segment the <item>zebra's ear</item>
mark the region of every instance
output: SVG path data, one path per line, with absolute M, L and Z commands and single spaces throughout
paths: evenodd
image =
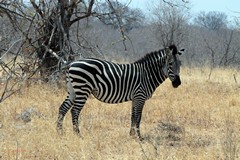
M 177 52 L 179 53 L 177 54 L 182 55 L 183 52 L 184 54 L 185 49 L 182 49 Z
M 168 47 L 166 47 L 165 50 L 167 56 L 171 55 L 171 51 L 173 51 Z
M 172 52 L 173 56 L 174 55 L 178 54 L 177 47 L 174 45 L 170 45 L 169 48 Z

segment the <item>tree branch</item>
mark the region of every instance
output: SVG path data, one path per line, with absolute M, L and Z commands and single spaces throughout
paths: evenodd
M 124 34 L 124 29 L 121 22 L 119 14 L 117 13 L 110 0 L 108 0 L 109 5 L 113 12 L 116 16 L 120 31 L 121 35 L 122 35 L 122 39 L 125 51 L 127 50 L 126 43 L 125 44 L 126 39 L 125 32 Z
M 44 18 L 43 12 L 42 11 L 39 7 L 38 5 L 37 7 L 37 3 L 36 5 L 35 0 L 30 0 L 30 1 L 32 5 L 36 11 L 38 13 L 40 13 L 38 14 L 42 17 L 40 18 Z
M 86 13 L 84 14 L 86 15 L 80 16 L 76 18 L 71 21 L 70 22 L 70 26 L 74 23 L 80 20 L 88 17 L 91 16 L 92 12 L 92 10 L 95 0 L 91 0 L 89 3 L 88 9 Z

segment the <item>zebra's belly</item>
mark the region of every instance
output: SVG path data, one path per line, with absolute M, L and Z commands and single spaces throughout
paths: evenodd
M 120 103 L 132 100 L 132 98 L 131 94 L 127 94 L 127 93 L 124 94 L 123 92 L 119 92 L 117 91 L 110 93 L 107 91 L 102 91 L 95 89 L 92 93 L 95 98 L 102 102 L 109 103 L 113 104 Z

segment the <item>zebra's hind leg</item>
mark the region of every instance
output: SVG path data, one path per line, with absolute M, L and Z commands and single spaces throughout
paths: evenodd
M 62 104 L 59 109 L 59 113 L 57 121 L 57 130 L 59 134 L 63 134 L 63 121 L 65 116 L 68 111 L 72 106 L 73 104 L 69 98 L 68 96 L 66 99 Z
M 73 89 L 73 87 L 70 81 L 68 79 L 67 85 L 68 91 L 68 95 L 64 102 L 62 104 L 59 109 L 59 113 L 57 121 L 57 130 L 59 134 L 63 134 L 63 121 L 65 116 L 69 109 L 73 106 L 76 95 Z
M 75 102 L 74 100 L 74 105 L 71 110 L 72 120 L 73 126 L 73 130 L 76 135 L 81 136 L 80 134 L 79 123 L 79 116 L 82 109 L 87 99 L 87 97 L 78 97 L 80 98 L 76 98 Z

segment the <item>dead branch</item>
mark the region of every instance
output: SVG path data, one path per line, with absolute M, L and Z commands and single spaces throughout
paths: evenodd
M 109 5 L 112 10 L 112 11 L 116 16 L 119 27 L 120 32 L 122 36 L 122 41 L 126 52 L 127 49 L 125 41 L 126 41 L 126 38 L 123 26 L 120 19 L 121 19 L 121 18 L 114 7 L 113 6 L 110 0 L 108 0 Z
M 231 47 L 233 47 L 231 45 L 233 38 L 233 31 L 234 33 L 233 29 L 230 34 L 230 36 L 228 40 L 226 37 L 225 48 L 224 53 L 219 63 L 219 65 L 224 64 L 222 65 L 227 66 L 230 60 L 229 56 Z
M 185 5 L 189 3 L 189 1 L 187 0 L 181 0 L 182 4 L 178 3 L 174 3 L 173 1 L 166 0 L 162 0 L 162 1 L 172 7 L 184 7 L 188 9 L 190 9 Z
M 91 0 L 89 3 L 88 9 L 86 13 L 82 16 L 79 16 L 71 21 L 70 20 L 70 25 L 71 25 L 76 22 L 80 20 L 88 17 L 91 16 L 92 12 L 92 10 L 95 0 Z M 70 7 L 74 6 L 76 5 L 70 5 Z
M 19 81 L 14 82 L 10 87 L 10 83 L 9 85 L 10 81 L 12 78 L 13 77 L 9 76 L 8 77 L 5 84 L 4 89 L 1 95 L 0 99 L 0 103 L 2 102 L 17 92 L 20 91 L 21 88 L 19 88 L 15 89 L 15 86 L 18 85 Z

